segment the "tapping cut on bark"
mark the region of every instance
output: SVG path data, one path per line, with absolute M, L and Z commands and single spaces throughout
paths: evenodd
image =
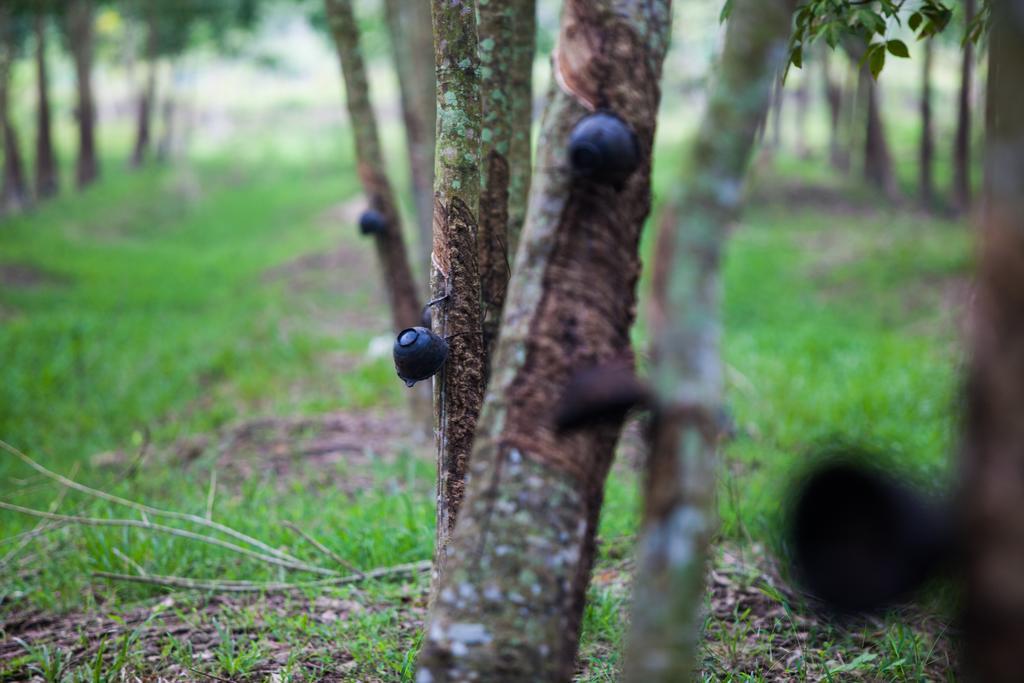
M 388 297 L 395 332 L 416 324 L 420 317 L 420 307 L 403 237 L 400 218 L 391 184 L 385 172 L 376 120 L 369 97 L 369 90 L 365 66 L 360 49 L 358 28 L 350 0 L 324 0 L 331 32 L 340 58 L 345 84 L 346 101 L 355 143 L 359 177 L 370 208 L 384 217 L 388 229 L 375 233 L 373 237 Z
M 472 454 L 465 501 L 448 545 L 448 563 L 433 604 L 419 661 L 419 680 L 566 681 L 572 676 L 604 484 L 621 424 L 618 420 L 560 435 L 554 422 L 563 388 L 576 370 L 631 357 L 629 330 L 634 318 L 640 231 L 650 205 L 650 160 L 658 102 L 661 66 L 668 40 L 669 2 L 612 0 L 570 0 L 564 4 L 557 62 L 579 91 L 628 122 L 641 142 L 642 164 L 620 190 L 575 176 L 568 161 L 568 138 L 576 123 L 590 112 L 589 102 L 553 84 L 542 128 L 527 220 L 508 292 L 490 383 Z M 602 37 L 593 43 L 571 41 L 567 30 Z
M 704 576 L 710 536 L 714 528 L 715 461 L 722 432 L 720 421 L 723 385 L 720 349 L 720 264 L 728 227 L 740 211 L 743 183 L 759 125 L 764 120 L 786 51 L 795 0 L 735 0 L 707 109 L 688 164 L 689 174 L 660 227 L 649 314 L 652 344 L 652 386 L 658 403 L 651 430 L 645 485 L 644 520 L 639 540 L 632 626 L 627 645 L 626 680 L 646 683 L 692 681 L 699 667 L 698 646 L 703 626 Z

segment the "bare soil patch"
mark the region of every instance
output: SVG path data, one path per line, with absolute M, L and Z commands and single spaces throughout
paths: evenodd
M 6 263 L 0 265 L 0 285 L 13 288 L 26 288 L 63 285 L 68 284 L 68 277 L 48 271 L 35 265 L 23 263 Z

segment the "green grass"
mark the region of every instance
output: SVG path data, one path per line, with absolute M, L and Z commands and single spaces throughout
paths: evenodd
M 0 222 L 0 266 L 33 267 L 39 279 L 31 285 L 0 287 L 0 436 L 56 470 L 115 494 L 194 514 L 205 515 L 216 448 L 208 445 L 190 465 L 170 457 L 177 439 L 211 433 L 251 416 L 400 409 L 404 396 L 387 359 L 366 356 L 371 339 L 387 330 L 368 248 L 326 210 L 358 192 L 348 149 L 328 145 L 303 162 L 250 152 L 243 163 L 225 158 L 131 174 L 110 169 L 102 183 L 82 195 L 67 194 L 30 215 Z M 813 445 L 838 435 L 889 452 L 908 477 L 943 486 L 955 434 L 955 401 L 961 352 L 946 294 L 970 270 L 970 237 L 962 224 L 871 206 L 871 196 L 809 163 L 779 158 L 782 181 L 834 187 L 853 201 L 841 210 L 756 202 L 733 236 L 725 264 L 725 347 L 730 405 L 739 435 L 725 450 L 720 491 L 721 537 L 731 543 L 776 545 L 785 485 Z M 433 535 L 433 465 L 419 453 L 403 451 L 319 478 L 313 467 L 283 481 L 260 469 L 257 449 L 252 476 L 219 484 L 212 518 L 319 565 L 325 560 L 281 523 L 294 522 L 361 569 L 429 558 Z M 183 634 L 162 641 L 161 658 L 230 678 L 257 674 L 280 643 L 299 643 L 277 666 L 289 681 L 344 667 L 360 680 L 410 680 L 416 629 L 410 625 L 409 600 L 424 586 L 424 580 L 403 585 L 376 584 L 321 593 L 368 606 L 346 619 L 321 624 L 302 603 L 280 614 L 241 607 L 212 616 L 176 597 L 175 618 L 210 626 L 212 659 L 199 657 Z M 151 573 L 218 579 L 281 580 L 282 570 L 210 546 L 149 532 L 120 528 L 67 528 L 33 540 L 4 572 L 0 600 L 52 610 L 91 609 L 128 614 L 135 602 L 165 594 L 161 588 L 96 580 L 92 571 L 133 573 L 136 564 Z M 849 633 L 824 627 L 815 636 L 836 641 L 797 664 L 839 680 L 854 667 L 889 680 L 916 680 L 928 661 L 927 644 L 897 621 L 852 647 Z M 67 652 L 34 643 L 0 670 L 0 680 L 34 668 L 45 680 L 109 680 L 111 668 L 145 667 L 128 632 L 106 644 L 100 660 L 67 662 Z M 583 658 L 591 681 L 615 680 L 627 597 L 618 589 L 594 587 L 585 618 Z M 628 558 L 637 516 L 636 476 L 624 469 L 609 482 L 601 528 L 604 568 Z M 0 499 L 45 510 L 58 498 L 57 489 L 6 454 L 0 460 Z M 751 616 L 738 613 L 710 631 L 721 635 L 707 664 L 725 680 L 760 680 L 754 672 L 730 674 L 729 647 L 740 660 Z M 286 277 L 268 277 L 302 256 L 338 249 L 353 255 L 333 271 L 305 273 L 300 287 Z M 149 439 L 155 454 L 133 475 L 92 465 L 91 455 L 121 449 L 131 456 Z M 138 513 L 72 493 L 61 502 L 58 512 L 139 519 Z M 4 537 L 31 529 L 38 520 L 0 511 Z M 655 182 L 664 189 L 678 165 L 670 153 Z M 762 180 L 757 193 L 770 198 L 778 188 Z M 872 656 L 843 658 L 850 648 Z M 336 486 L 351 476 L 360 486 Z

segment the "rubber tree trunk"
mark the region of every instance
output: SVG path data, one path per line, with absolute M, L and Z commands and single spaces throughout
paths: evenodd
M 434 381 L 437 482 L 436 534 L 432 597 L 446 571 L 448 541 L 464 497 L 466 469 L 473 444 L 474 431 L 483 400 L 485 369 L 477 243 L 481 181 L 481 110 L 476 12 L 475 1 L 431 0 L 438 126 L 436 139 L 431 286 L 433 300 L 446 297 L 433 314 L 433 331 L 449 340 L 449 358 Z
M 972 105 L 971 96 L 973 84 L 974 54 L 973 44 L 969 43 L 963 47 L 961 67 L 961 77 L 958 101 L 957 125 L 954 139 L 953 158 L 953 175 L 952 202 L 955 209 L 962 212 L 968 210 L 971 204 L 971 147 Z M 964 0 L 965 23 L 971 23 L 975 14 L 975 0 Z
M 536 0 L 507 0 L 482 4 L 479 10 L 479 27 L 483 124 L 483 166 L 478 247 L 485 348 L 491 352 L 497 339 L 512 260 L 525 216 L 531 170 L 532 72 L 536 30 Z
M 76 174 L 78 188 L 84 188 L 97 180 L 100 173 L 96 149 L 96 109 L 92 83 L 92 69 L 94 46 L 94 9 L 93 0 L 69 0 L 67 11 L 69 46 L 74 65 L 77 88 L 77 98 L 76 115 L 78 123 L 79 145 Z
M 785 57 L 795 0 L 736 0 L 728 22 L 723 54 L 712 82 L 712 91 L 682 189 L 659 232 L 650 313 L 653 388 L 657 398 L 644 490 L 644 519 L 638 543 L 638 562 L 626 665 L 626 680 L 646 683 L 692 681 L 699 670 L 698 646 L 703 628 L 704 583 L 709 539 L 715 526 L 715 471 L 719 437 L 718 420 L 723 388 L 720 342 L 720 264 L 729 225 L 736 219 L 741 206 L 741 190 L 753 148 L 757 128 L 771 102 L 772 89 Z
M 966 680 L 1005 683 L 1021 679 L 1021 654 L 1024 650 L 1024 419 L 1024 270 L 1024 136 L 1024 90 L 1020 86 L 1020 67 L 1024 62 L 1024 0 L 993 0 L 991 4 L 985 158 L 985 193 L 982 217 L 980 271 L 977 280 L 972 358 L 967 385 L 963 482 L 967 569 L 966 612 L 964 621 Z
M 30 203 L 30 192 L 26 177 L 18 136 L 10 116 L 10 95 L 11 73 L 14 61 L 14 49 L 9 24 L 10 18 L 6 11 L 0 8 L 0 132 L 2 143 L 4 162 L 2 183 L 0 183 L 0 213 L 19 211 Z
M 865 182 L 881 191 L 887 199 L 894 200 L 898 198 L 899 194 L 880 104 L 880 85 L 871 75 L 868 64 L 863 64 L 859 70 L 858 93 L 858 101 L 865 123 L 862 172 Z M 853 63 L 860 63 L 866 49 L 864 41 L 850 40 L 844 44 Z
M 430 269 L 430 256 L 432 245 L 434 148 L 436 117 L 436 87 L 433 63 L 433 44 L 430 6 L 425 0 L 386 0 L 385 12 L 391 39 L 392 50 L 400 85 L 400 96 L 410 168 L 411 182 L 416 212 L 421 272 L 426 276 Z
M 391 184 L 385 172 L 375 117 L 370 100 L 366 71 L 361 52 L 358 28 L 353 12 L 351 0 L 324 0 L 330 28 L 339 56 L 344 77 L 346 100 L 355 146 L 359 176 L 369 207 L 384 215 L 388 228 L 374 237 L 375 244 L 392 315 L 393 328 L 397 331 L 420 323 L 420 307 L 402 233 L 400 219 Z
M 808 128 L 807 123 L 807 118 L 810 96 L 810 73 L 803 72 L 799 83 L 794 92 L 793 96 L 795 107 L 794 115 L 795 127 L 795 151 L 799 158 L 806 159 L 810 157 L 810 148 L 807 141 Z
M 842 83 L 833 77 L 830 65 L 831 50 L 821 50 L 822 83 L 829 121 L 829 160 L 832 167 L 837 170 L 846 172 L 849 168 L 849 154 L 843 138 L 842 117 L 844 102 Z
M 162 128 L 160 137 L 156 147 L 156 157 L 158 161 L 163 162 L 170 158 L 174 146 L 175 136 L 175 121 L 177 113 L 176 103 L 171 92 L 167 92 L 163 100 L 161 107 L 161 114 Z
M 922 61 L 921 89 L 920 100 L 921 132 L 919 154 L 919 170 L 920 198 L 924 207 L 929 210 L 934 209 L 935 195 L 933 167 L 934 155 L 934 132 L 932 106 L 932 69 L 934 49 L 934 41 L 927 38 L 924 42 L 924 53 Z
M 36 39 L 37 114 L 35 184 L 37 199 L 42 200 L 56 195 L 59 190 L 59 172 L 53 140 L 51 107 L 49 92 L 49 80 L 46 55 L 47 46 L 46 35 L 46 14 L 39 10 L 34 17 L 34 27 Z
M 586 592 L 595 551 L 595 536 L 604 486 L 621 422 L 613 421 L 567 433 L 557 432 L 554 419 L 567 383 L 576 371 L 632 360 L 629 332 L 635 314 L 639 236 L 650 205 L 650 160 L 660 93 L 658 85 L 669 34 L 670 3 L 645 0 L 567 0 L 564 5 L 552 89 L 542 124 L 528 213 L 509 289 L 486 402 L 473 450 L 467 497 L 448 547 L 448 566 L 432 608 L 419 660 L 419 681 L 569 681 L 573 672 Z M 566 151 L 569 134 L 581 119 L 597 107 L 618 114 L 635 130 L 641 153 L 641 165 L 619 189 L 573 176 Z
M 153 115 L 156 101 L 157 79 L 159 62 L 157 52 L 158 44 L 156 21 L 152 7 L 148 17 L 147 40 L 147 68 L 145 81 L 138 95 L 137 106 L 136 135 L 130 166 L 136 168 L 142 166 L 148 156 L 151 144 Z

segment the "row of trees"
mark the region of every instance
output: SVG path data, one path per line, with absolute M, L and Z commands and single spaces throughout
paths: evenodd
M 77 188 L 85 188 L 97 180 L 101 173 L 97 142 L 97 102 L 93 75 L 98 45 L 96 26 L 98 11 L 116 12 L 124 24 L 119 49 L 133 72 L 136 62 L 142 61 L 144 74 L 137 82 L 135 140 L 129 164 L 139 168 L 153 152 L 153 131 L 161 63 L 175 61 L 201 34 L 216 43 L 231 29 L 251 26 L 256 18 L 255 0 L 226 0 L 215 2 L 200 0 L 176 0 L 172 3 L 150 0 L 5 0 L 0 6 L 0 121 L 4 166 L 0 196 L 0 213 L 15 211 L 58 194 L 60 187 L 60 167 L 54 141 L 54 109 L 51 98 L 49 70 L 52 36 L 57 34 L 73 65 L 76 87 L 74 115 L 78 141 L 75 174 Z M 30 52 L 35 64 L 35 168 L 30 181 L 12 113 L 11 98 L 13 65 Z M 169 141 L 173 102 L 169 97 L 165 101 L 165 137 L 157 149 L 165 155 Z
M 906 9 L 901 2 L 730 0 L 725 46 L 712 76 L 709 105 L 676 194 L 660 217 L 650 319 L 652 381 L 635 378 L 629 332 L 636 304 L 640 230 L 649 212 L 651 154 L 671 12 L 669 0 L 565 0 L 536 156 L 512 154 L 510 141 L 529 132 L 528 116 L 518 116 L 530 77 L 518 50 L 532 50 L 533 2 L 431 1 L 437 101 L 431 263 L 433 334 L 449 344 L 447 360 L 434 379 L 438 485 L 438 527 L 430 611 L 416 680 L 567 680 L 572 676 L 605 481 L 625 411 L 640 404 L 650 410 L 644 510 L 626 676 L 633 681 L 688 681 L 697 669 L 705 561 L 714 525 L 714 469 L 722 394 L 719 268 L 728 227 L 740 211 L 744 176 L 786 59 L 799 68 L 818 39 L 847 54 L 858 67 L 858 87 L 865 110 L 864 173 L 883 195 L 895 188 L 875 80 L 888 56 L 908 57 L 908 47 L 891 32 L 899 21 L 927 45 L 950 24 L 953 11 L 937 0 Z M 1014 85 L 1024 30 L 1024 4 L 1019 0 L 992 0 L 991 13 L 1001 39 L 991 42 L 986 189 L 988 225 L 984 285 L 987 307 L 971 382 L 966 521 L 979 538 L 969 571 L 968 618 L 976 626 L 967 659 L 978 680 L 1014 680 L 1013 652 L 1019 652 L 1020 601 L 1000 599 L 984 572 L 994 562 L 1008 569 L 999 588 L 1013 594 L 1023 539 L 1011 508 L 1020 487 L 1003 479 L 1019 467 L 1020 345 L 1006 345 L 1019 335 L 1019 261 L 1024 255 L 1020 233 L 1022 91 Z M 388 223 L 375 237 L 392 298 L 396 330 L 416 324 L 415 283 L 399 290 L 390 264 L 404 255 L 400 219 L 381 163 L 351 0 L 325 0 L 346 81 L 361 176 L 370 206 L 382 208 Z M 954 195 L 960 207 L 969 200 L 969 101 L 972 55 L 965 49 L 957 154 L 963 161 Z M 531 177 L 525 219 L 515 209 L 521 200 L 508 178 Z M 836 121 L 844 93 L 827 77 L 824 86 Z M 929 87 L 923 88 L 923 119 L 930 121 Z M 976 39 L 982 30 L 968 23 L 966 32 Z M 931 73 L 927 46 L 922 74 Z M 501 324 L 488 328 L 498 310 Z
M 774 89 L 767 125 L 761 131 L 765 148 L 769 153 L 780 145 L 783 102 L 789 100 L 798 131 L 795 150 L 802 158 L 811 152 L 804 139 L 812 88 L 819 88 L 828 113 L 828 161 L 835 170 L 846 173 L 856 168 L 869 186 L 879 189 L 889 200 L 900 198 L 889 137 L 881 104 L 883 84 L 877 77 L 886 57 L 908 58 L 912 50 L 920 56 L 920 70 L 918 103 L 920 119 L 918 190 L 917 197 L 923 207 L 930 210 L 947 207 L 958 214 L 971 208 L 971 183 L 975 54 L 973 40 L 961 44 L 961 37 L 974 26 L 977 15 L 976 0 L 968 0 L 932 14 L 936 21 L 922 34 L 916 48 L 909 48 L 902 40 L 888 36 L 899 15 L 886 16 L 885 12 L 866 11 L 883 21 L 871 23 L 871 34 L 881 30 L 887 39 L 869 54 L 865 42 L 842 38 L 835 27 L 842 9 L 814 19 L 805 36 L 802 30 L 796 40 L 809 39 L 806 47 L 801 41 L 793 45 L 795 61 L 804 72 L 796 87 L 784 88 L 781 78 Z M 955 128 L 949 149 L 953 172 L 950 186 L 944 192 L 936 187 L 934 168 L 937 148 L 934 109 L 934 68 L 936 51 L 955 48 L 961 61 L 956 101 Z M 922 29 L 915 19 L 915 29 Z

